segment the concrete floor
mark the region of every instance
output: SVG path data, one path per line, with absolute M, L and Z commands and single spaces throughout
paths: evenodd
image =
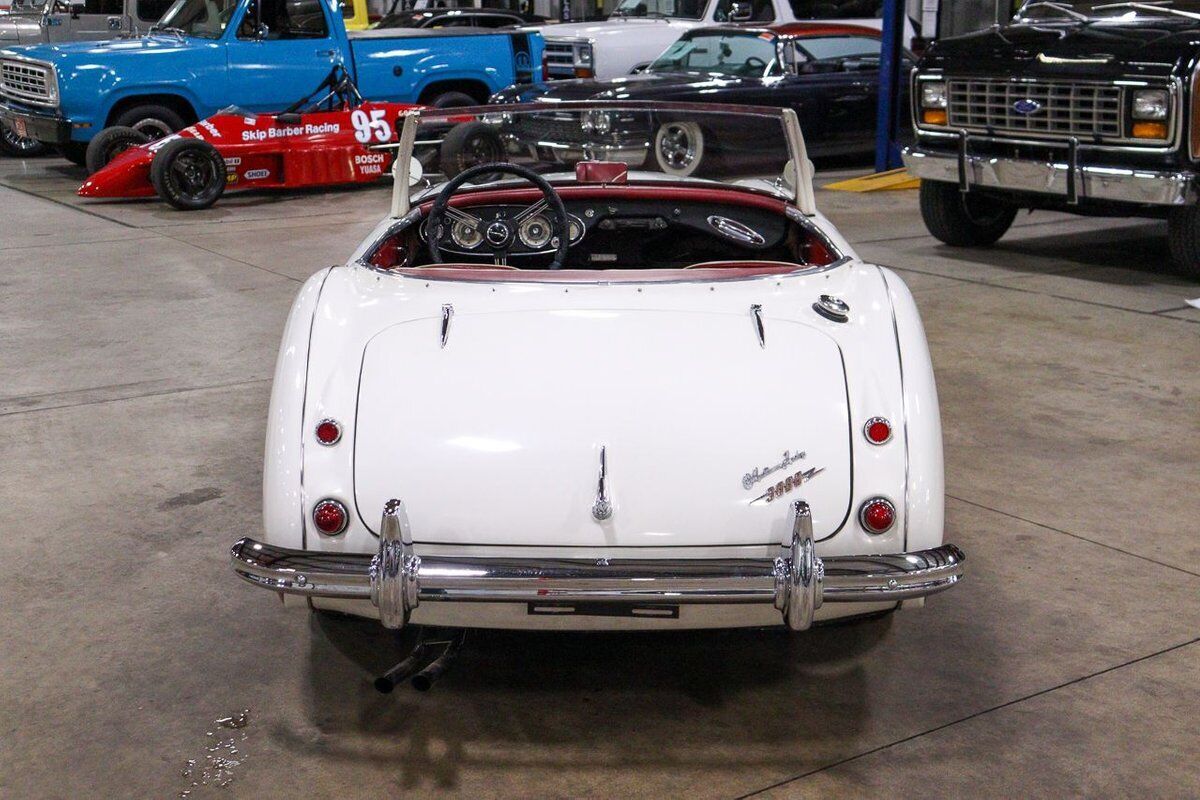
M 0 798 L 171 797 L 187 790 L 224 757 L 238 762 L 189 797 L 683 797 L 1200 796 L 1200 424 L 1200 312 L 1185 305 L 1200 285 L 1169 274 L 1161 224 L 1032 215 L 992 250 L 951 251 L 924 234 L 913 192 L 861 195 L 821 192 L 818 201 L 865 257 L 900 269 L 922 308 L 940 384 L 948 468 L 948 537 L 969 553 L 969 578 L 919 612 L 801 635 L 749 632 L 641 636 L 484 633 L 473 636 L 457 668 L 431 694 L 376 695 L 369 680 L 394 659 L 398 647 L 375 624 L 293 611 L 233 578 L 226 546 L 259 528 L 261 453 L 270 377 L 284 317 L 301 279 L 342 259 L 386 210 L 387 187 L 337 193 L 230 198 L 209 212 L 182 215 L 156 203 L 81 205 L 72 195 L 82 173 L 58 160 L 0 161 L 0 641 Z M 249 708 L 243 729 L 215 722 Z

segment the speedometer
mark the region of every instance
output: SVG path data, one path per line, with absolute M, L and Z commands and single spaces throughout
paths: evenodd
M 482 241 L 482 236 L 477 228 L 459 221 L 454 221 L 451 227 L 451 239 L 457 246 L 467 249 L 472 249 L 478 246 Z
M 544 248 L 549 244 L 552 234 L 552 228 L 548 219 L 542 215 L 536 215 L 522 222 L 518 230 L 518 234 L 521 241 L 525 246 L 533 250 L 539 250 Z

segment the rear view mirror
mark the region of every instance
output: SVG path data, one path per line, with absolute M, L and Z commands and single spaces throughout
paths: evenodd
M 409 187 L 415 187 L 423 178 L 423 166 L 419 160 L 415 157 L 411 157 L 410 162 L 408 182 Z
M 77 3 L 73 1 L 70 5 L 70 14 L 72 19 L 78 19 L 80 15 L 86 11 L 86 5 L 81 2 Z

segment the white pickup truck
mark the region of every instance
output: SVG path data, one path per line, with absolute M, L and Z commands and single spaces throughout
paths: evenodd
M 740 22 L 776 25 L 797 21 L 824 21 L 861 24 L 881 28 L 882 0 L 621 0 L 610 16 L 603 21 L 555 24 L 538 28 L 546 42 L 544 58 L 547 79 L 595 78 L 603 80 L 623 76 L 644 67 L 689 30 L 707 25 Z M 906 44 L 914 34 L 912 20 L 906 20 Z M 917 1 L 906 3 L 912 16 Z

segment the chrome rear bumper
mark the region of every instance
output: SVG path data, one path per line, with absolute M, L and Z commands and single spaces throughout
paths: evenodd
M 250 583 L 280 592 L 316 597 L 368 599 L 378 608 L 383 626 L 401 629 L 422 601 L 560 604 L 582 603 L 639 604 L 774 604 L 792 630 L 807 630 L 822 602 L 886 602 L 926 596 L 950 588 L 962 578 L 965 555 L 953 544 L 916 552 L 885 555 L 817 557 L 814 552 L 810 512 L 806 503 L 795 503 L 792 540 L 776 559 L 602 560 L 467 558 L 416 555 L 404 521 L 403 504 L 393 499 L 385 506 L 378 554 L 336 554 L 280 548 L 243 538 L 231 550 L 233 570 Z
M 964 192 L 976 187 L 1002 189 L 1060 197 L 1073 204 L 1085 199 L 1122 202 L 1140 205 L 1172 206 L 1196 203 L 1194 174 L 1187 172 L 1083 164 L 1079 163 L 1079 151 L 1087 149 L 1081 145 L 1066 147 L 1061 161 L 1042 161 L 970 154 L 968 137 L 962 137 L 956 153 L 916 146 L 905 147 L 902 153 L 903 162 L 910 173 L 919 178 L 958 184 Z

